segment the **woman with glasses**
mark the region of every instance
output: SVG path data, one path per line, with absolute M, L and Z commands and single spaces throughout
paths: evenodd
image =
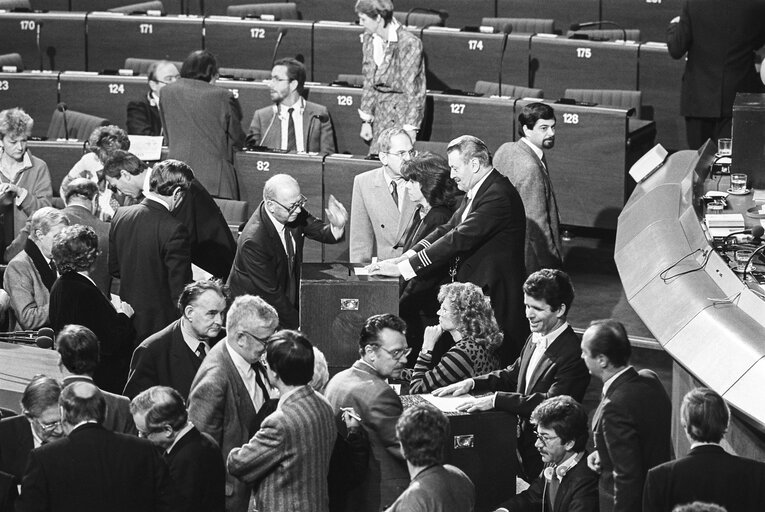
M 447 385 L 475 376 L 486 374 L 501 368 L 501 363 L 496 351 L 503 341 L 503 335 L 498 326 L 491 305 L 490 299 L 484 295 L 480 287 L 471 283 L 451 283 L 441 287 L 438 297 L 442 307 L 438 310 L 439 324 L 425 328 L 422 348 L 416 362 L 410 384 L 410 393 L 426 393 Z M 438 362 L 433 359 L 432 352 L 436 342 L 444 332 L 448 333 L 456 344 L 448 350 Z

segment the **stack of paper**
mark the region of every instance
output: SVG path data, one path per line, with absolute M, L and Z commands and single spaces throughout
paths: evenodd
M 724 237 L 732 233 L 744 230 L 745 229 L 744 218 L 742 214 L 738 213 L 728 213 L 726 214 L 715 214 L 706 216 L 705 221 L 710 233 L 714 237 Z

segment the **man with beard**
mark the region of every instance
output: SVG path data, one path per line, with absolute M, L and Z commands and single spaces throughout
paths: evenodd
M 542 103 L 531 103 L 522 108 L 518 118 L 520 141 L 504 143 L 494 155 L 494 167 L 507 177 L 517 189 L 523 201 L 527 217 L 525 259 L 526 267 L 529 274 L 543 268 L 561 268 L 563 251 L 560 236 L 560 222 L 557 204 L 549 175 L 547 163 L 543 151 L 553 148 L 555 140 L 555 129 L 556 121 L 554 111 L 549 105 Z

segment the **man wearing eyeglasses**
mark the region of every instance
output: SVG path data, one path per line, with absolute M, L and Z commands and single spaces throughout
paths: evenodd
M 259 428 L 262 419 L 275 410 L 271 401 L 273 392 L 265 369 L 261 362 L 268 340 L 278 326 L 277 311 L 260 297 L 244 295 L 235 299 L 228 312 L 226 320 L 227 336 L 212 347 L 199 368 L 192 384 L 188 402 L 189 419 L 200 431 L 210 435 L 220 445 L 221 461 L 225 460 L 231 450 L 244 445 Z M 226 512 L 247 512 L 251 488 L 227 472 L 225 486 Z
M 368 435 L 371 451 L 366 475 L 362 481 L 348 493 L 347 500 L 341 510 L 357 512 L 377 512 L 390 506 L 409 485 L 409 476 L 396 434 L 396 423 L 403 411 L 402 403 L 385 379 L 399 377 L 407 362 L 407 356 L 410 352 L 405 335 L 406 323 L 394 314 L 383 314 L 369 317 L 362 329 L 359 341 L 360 358 L 352 367 L 337 374 L 329 382 L 325 395 L 338 413 L 343 408 L 353 408 L 361 418 L 361 424 Z
M 335 152 L 334 131 L 327 107 L 305 100 L 303 96 L 306 77 L 305 65 L 293 58 L 285 58 L 275 61 L 269 83 L 270 97 L 274 104 L 255 111 L 247 136 L 247 147 L 260 146 L 292 152 L 315 152 L 326 154 Z
M 162 135 L 162 126 L 159 108 L 159 97 L 161 89 L 167 84 L 175 82 L 180 76 L 178 69 L 172 62 L 162 60 L 153 62 L 148 69 L 148 80 L 149 90 L 145 96 L 139 100 L 130 101 L 127 106 L 127 133 L 131 135 L 158 136 Z
M 404 128 L 390 128 L 381 132 L 378 140 L 380 148 L 379 158 L 383 166 L 360 174 L 354 178 L 351 208 L 350 241 L 350 261 L 357 263 L 369 263 L 374 255 L 381 260 L 398 257 L 402 254 L 402 248 L 394 247 L 407 229 L 414 212 L 415 204 L 410 198 L 405 187 L 406 182 L 401 175 L 402 166 L 411 158 L 413 147 L 412 141 Z
M 247 293 L 261 296 L 277 310 L 282 328 L 297 329 L 299 325 L 298 296 L 304 239 L 306 237 L 321 243 L 336 243 L 342 239 L 348 216 L 342 204 L 330 194 L 328 206 L 325 211 L 329 223 L 322 222 L 305 209 L 307 199 L 301 193 L 299 183 L 288 174 L 276 174 L 265 183 L 262 202 L 247 223 L 238 240 L 234 263 L 227 283 L 234 297 Z

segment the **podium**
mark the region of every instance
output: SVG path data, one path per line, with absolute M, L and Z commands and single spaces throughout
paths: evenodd
M 367 318 L 375 314 L 390 313 L 398 314 L 399 282 L 397 278 L 390 278 L 363 276 L 356 276 L 352 265 L 343 263 L 304 263 L 301 268 L 300 299 L 300 325 L 303 332 L 325 355 L 331 375 L 349 367 L 359 358 L 358 346 L 359 334 Z

